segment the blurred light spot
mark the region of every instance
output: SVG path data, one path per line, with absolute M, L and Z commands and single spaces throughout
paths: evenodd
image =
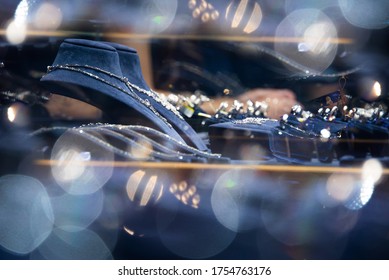
M 143 178 L 145 174 L 145 171 L 141 170 L 137 170 L 139 171 L 134 172 L 129 178 L 126 186 L 127 194 L 130 200 L 133 201 L 135 200 L 135 195 L 137 190 L 140 185 L 140 183 Z
M 369 201 L 374 193 L 374 189 L 375 187 L 373 183 L 368 181 L 361 181 L 363 182 L 358 182 L 358 185 L 351 199 L 345 203 L 346 207 L 352 210 L 359 210 L 365 206 Z
M 362 181 L 365 182 L 370 182 L 374 184 L 378 182 L 381 178 L 383 173 L 383 167 L 381 163 L 376 159 L 370 159 L 366 161 L 365 161 L 362 167 Z
M 7 117 L 9 121 L 15 125 L 23 127 L 29 125 L 30 121 L 30 112 L 29 108 L 25 105 L 20 103 L 15 103 L 8 107 L 7 112 Z
M 377 98 L 381 96 L 382 92 L 381 84 L 376 80 L 370 77 L 365 77 L 359 80 L 360 91 L 362 95 L 362 98 L 369 101 L 373 101 L 377 99 Z
M 177 184 L 174 183 L 170 186 L 169 191 L 172 193 L 176 193 L 178 189 L 178 188 Z
M 248 144 L 244 145 L 240 145 L 242 146 L 239 149 L 240 160 L 252 161 L 254 161 L 263 158 L 266 154 L 265 150 L 259 145 L 253 144 Z
M 249 21 L 243 30 L 245 33 L 249 34 L 253 32 L 259 27 L 262 20 L 262 11 L 258 3 L 255 3 L 254 9 L 250 17 Z
M 293 71 L 302 71 L 292 67 L 293 62 L 318 72 L 322 72 L 330 66 L 336 56 L 338 43 L 337 31 L 336 27 L 329 17 L 318 9 L 302 9 L 296 10 L 286 16 L 278 26 L 276 32 L 277 41 L 275 43 L 275 50 L 286 57 L 291 62 L 284 65 Z M 309 70 L 306 74 L 310 74 Z M 288 40 L 281 40 L 284 38 Z
M 197 189 L 196 186 L 191 186 L 188 190 L 188 194 L 192 196 L 196 193 Z
M 0 178 L 0 245 L 15 254 L 27 254 L 31 252 L 41 245 L 50 234 L 53 228 L 54 217 L 51 204 L 46 190 L 42 184 L 34 178 L 20 175 L 8 175 Z
M 8 25 L 6 29 L 6 37 L 9 43 L 14 44 L 19 44 L 23 43 L 26 38 L 27 32 L 27 27 L 25 23 L 23 23 L 13 20 Z
M 150 199 L 154 203 L 158 201 L 161 197 L 163 193 L 164 186 L 163 185 L 163 181 L 155 174 L 150 174 L 142 170 L 139 170 L 131 174 L 127 182 L 126 188 L 127 194 L 129 198 L 132 202 L 137 202 L 141 206 L 147 206 L 151 202 Z
M 241 26 L 242 23 L 245 24 L 242 28 L 243 32 L 249 34 L 253 32 L 258 29 L 262 20 L 262 10 L 258 2 L 254 1 L 244 0 L 240 0 L 236 8 L 236 1 L 232 1 L 227 7 L 225 17 L 230 23 L 231 28 L 235 29 Z
M 60 9 L 60 8 L 53 4 L 52 3 L 44 2 L 39 7 L 35 13 L 34 20 L 34 24 L 36 28 L 47 30 L 55 30 L 61 25 L 63 17 L 62 13 Z
M 324 23 L 319 22 L 311 25 L 305 31 L 303 35 L 304 41 L 305 47 L 306 45 L 308 51 L 312 53 L 312 55 L 319 55 L 328 53 L 331 49 L 331 43 L 332 45 L 331 39 L 333 39 L 333 35 L 337 33 L 331 28 L 333 26 L 328 26 L 328 22 L 322 22 Z
M 16 117 L 16 113 L 14 107 L 10 106 L 7 110 L 7 115 L 8 119 L 10 122 L 14 122 L 14 121 Z
M 140 202 L 140 206 L 146 206 L 148 203 L 153 193 L 156 186 L 157 181 L 158 177 L 154 175 L 155 176 L 151 176 L 147 183 L 145 188 Z
M 329 139 L 331 135 L 331 132 L 327 129 L 322 129 L 320 132 L 320 136 L 326 139 Z
M 355 178 L 351 175 L 345 174 L 333 174 L 328 178 L 327 182 L 326 187 L 328 195 L 333 199 L 339 202 L 344 202 L 348 200 L 354 191 L 356 187 L 356 182 Z
M 205 23 L 211 20 L 216 21 L 219 17 L 219 11 L 215 9 L 213 5 L 204 0 L 198 1 L 200 2 L 190 0 L 188 4 L 189 8 L 193 10 L 192 15 L 193 18 L 197 18 L 201 17 L 201 21 Z
M 153 152 L 153 148 L 151 143 L 148 141 L 143 139 L 139 139 L 141 140 L 138 140 L 136 145 L 132 145 L 130 148 L 130 152 L 135 158 L 144 160 L 150 158 L 151 153 Z
M 232 170 L 224 173 L 218 178 L 212 191 L 211 200 L 212 209 L 218 221 L 227 228 L 236 232 L 254 229 L 260 225 L 260 218 L 258 214 L 261 199 L 263 198 L 261 191 L 269 186 L 269 181 L 264 177 L 259 180 L 254 171 Z
M 217 20 L 219 17 L 219 12 L 217 11 L 213 11 L 211 14 L 212 21 L 213 20 Z
M 170 185 L 169 191 L 175 196 L 177 200 L 181 201 L 183 204 L 188 205 L 194 208 L 198 208 L 200 203 L 201 198 L 199 194 L 198 195 L 196 186 L 192 185 L 188 188 L 188 182 L 186 181 L 182 181 L 178 184 L 174 183 Z
M 202 22 L 208 22 L 210 19 L 210 14 L 206 12 L 207 13 L 203 13 L 202 18 L 201 17 Z
M 201 12 L 199 8 L 198 8 L 194 9 L 194 10 L 192 14 L 193 18 L 198 18 L 201 14 Z
M 14 18 L 17 23 L 21 23 L 26 24 L 27 18 L 29 14 L 30 6 L 29 0 L 22 0 L 18 5 L 15 11 Z
M 100 215 L 102 211 L 104 202 L 104 197 L 103 193 L 101 189 L 92 194 L 84 195 L 73 195 L 66 193 L 60 196 L 56 196 L 51 198 L 51 204 L 53 205 L 53 209 L 55 220 L 55 226 L 62 228 L 66 231 L 79 231 L 85 229 L 97 219 Z
M 157 224 L 157 230 L 159 234 L 159 239 L 166 248 L 178 256 L 191 259 L 203 259 L 216 256 L 228 247 L 234 240 L 236 233 L 226 228 L 215 220 L 215 218 L 209 208 L 194 207 L 196 210 L 187 207 L 173 208 L 169 207 L 159 212 L 156 220 Z M 199 196 L 195 195 L 192 199 L 199 203 Z M 182 196 L 187 197 L 187 193 Z M 190 199 L 187 204 L 190 205 Z
M 72 232 L 66 231 L 61 228 L 56 228 L 43 244 L 39 247 L 38 252 L 30 257 L 33 259 L 38 257 L 49 260 L 109 260 L 113 259 L 111 252 L 105 243 L 98 234 L 90 230 L 86 229 L 79 231 Z
M 57 162 L 57 169 L 52 169 L 56 171 L 55 174 L 56 179 L 60 181 L 65 182 L 71 181 L 79 178 L 83 174 L 86 167 L 84 163 L 85 159 L 81 156 L 83 152 L 75 149 L 71 149 L 65 150 L 59 150 L 59 156 L 60 157 L 56 158 Z
M 287 14 L 291 13 L 295 10 L 306 8 L 313 8 L 318 9 L 323 11 L 325 9 L 338 6 L 338 0 L 317 0 L 313 1 L 301 0 L 286 0 L 285 3 L 285 10 Z
M 180 182 L 178 187 L 180 192 L 184 192 L 187 188 L 188 184 L 186 181 L 182 181 Z
M 131 230 L 128 228 L 124 226 L 124 228 L 125 232 L 132 236 L 134 236 L 135 232 L 132 230 Z
M 231 25 L 232 28 L 237 28 L 242 20 L 243 19 L 243 15 L 247 6 L 248 2 L 248 0 L 241 0 L 235 12 Z M 230 10 L 230 7 L 229 6 L 228 11 Z M 231 2 L 230 6 L 232 5 L 232 3 Z
M 373 1 L 365 0 L 338 0 L 340 7 L 344 17 L 352 24 L 358 27 L 369 29 L 379 29 L 387 27 L 389 23 L 389 2 L 386 0 L 377 0 Z
M 51 169 L 53 176 L 58 184 L 67 192 L 74 195 L 83 195 L 93 193 L 97 191 L 111 178 L 113 170 L 113 164 L 114 156 L 112 151 L 104 148 L 100 143 L 105 143 L 104 139 L 97 135 L 92 139 L 82 137 L 84 131 L 79 131 L 69 130 L 62 135 L 57 141 L 52 149 L 51 158 L 55 163 Z M 94 161 L 107 163 L 103 166 L 91 164 Z
M 176 16 L 178 4 L 178 0 L 167 0 L 163 1 L 153 0 L 143 0 L 140 7 L 139 12 L 135 14 L 136 19 L 134 22 L 136 28 L 138 32 L 144 32 L 153 34 L 162 32 L 168 28 L 172 23 Z
M 305 42 L 300 42 L 302 43 L 298 43 L 298 51 L 301 52 L 307 52 L 311 49 L 310 48 Z
M 379 82 L 377 81 L 376 81 L 373 86 L 372 91 L 372 95 L 373 95 L 378 98 L 380 95 L 381 97 L 381 86 Z
M 196 0 L 190 0 L 188 4 L 189 9 L 193 10 L 196 6 L 197 5 Z

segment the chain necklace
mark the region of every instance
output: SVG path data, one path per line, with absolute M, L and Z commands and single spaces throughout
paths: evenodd
M 190 151 L 199 155 L 210 158 L 221 158 L 221 155 L 199 150 L 184 143 L 175 139 L 170 136 L 159 131 L 148 127 L 137 125 L 130 125 L 128 126 L 122 126 L 126 129 L 130 129 L 137 130 L 144 132 L 145 131 L 149 133 L 151 133 L 159 137 L 163 138 L 167 138 L 168 140 L 173 142 L 180 146 L 181 148 L 185 150 Z
M 30 136 L 35 136 L 44 133 L 60 130 L 67 130 L 79 132 L 79 135 L 108 150 L 132 160 L 140 160 L 140 158 L 135 158 L 132 154 L 120 149 L 101 139 L 89 133 L 83 133 L 89 130 L 94 130 L 106 128 L 107 129 L 113 129 L 132 133 L 137 136 L 142 136 L 143 139 L 156 143 L 155 141 L 136 131 L 146 132 L 165 139 L 174 143 L 180 148 L 188 152 L 186 153 L 175 151 L 171 151 L 175 154 L 174 157 L 180 160 L 184 160 L 185 157 L 191 159 L 196 157 L 215 158 L 219 159 L 222 155 L 218 154 L 213 154 L 199 150 L 179 141 L 172 137 L 157 130 L 148 127 L 137 125 L 124 125 L 102 124 L 89 124 L 76 128 L 60 127 L 42 128 L 30 134 Z M 167 154 L 154 151 L 154 155 L 159 156 L 166 156 L 166 160 L 171 160 L 172 156 Z M 167 148 L 158 143 L 158 146 L 156 147 L 163 147 L 167 152 Z M 122 137 L 127 138 L 123 134 Z
M 133 130 L 127 129 L 123 129 L 123 126 L 119 125 L 114 125 L 108 126 L 104 125 L 100 128 L 106 130 L 110 129 L 120 134 L 124 137 L 128 136 L 131 137 L 135 137 L 139 139 L 144 140 L 150 143 L 154 147 L 158 148 L 160 151 L 164 151 L 166 153 L 170 153 L 175 154 L 179 156 L 186 156 L 191 155 L 189 156 L 194 156 L 196 155 L 192 153 L 190 154 L 186 153 L 182 153 L 178 151 L 173 150 L 163 145 L 144 135 Z
M 279 121 L 274 119 L 260 118 L 251 117 L 240 120 L 233 120 L 232 123 L 237 124 L 251 124 L 262 125 L 266 123 L 267 122 L 277 122 Z
M 179 118 L 182 120 L 184 120 L 184 119 L 174 105 L 173 105 L 168 101 L 160 97 L 160 94 L 152 90 L 146 90 L 136 85 L 131 83 L 127 78 L 122 78 L 125 80 L 123 80 L 129 88 L 133 88 L 142 93 L 145 94 L 153 99 L 167 109 L 173 113 Z
M 183 160 L 187 160 L 196 156 L 192 154 L 177 153 L 170 151 L 171 153 L 160 152 L 146 146 L 144 146 L 140 144 L 135 140 L 129 138 L 118 132 L 109 129 L 104 127 L 90 127 L 88 128 L 84 127 L 83 130 L 89 134 L 94 132 L 98 132 L 113 137 L 122 141 L 131 146 L 134 146 L 139 148 L 144 149 L 147 155 L 152 155 L 154 159 L 155 158 L 158 158 L 164 160 L 169 160 L 169 161 L 177 159 L 181 161 Z M 126 153 L 128 153 L 129 152 L 123 151 L 125 150 L 119 149 Z
M 118 79 L 123 82 L 125 82 L 125 78 L 116 75 L 108 71 L 95 67 L 87 65 L 69 64 L 59 65 L 48 66 L 47 71 L 49 73 L 55 70 L 59 69 L 71 71 L 80 73 L 87 76 L 104 83 L 126 94 L 128 94 L 135 99 L 140 103 L 148 108 L 170 128 L 172 128 L 171 124 L 162 116 L 159 113 L 150 103 L 151 102 L 147 99 L 144 100 L 135 93 L 131 87 L 129 87 L 131 93 L 124 89 L 96 75 L 89 72 L 83 70 L 78 68 L 85 68 L 97 71 L 107 75 L 114 78 Z
M 100 68 L 88 65 L 70 64 L 64 64 L 66 65 L 61 65 L 49 66 L 48 71 L 53 70 L 49 68 L 58 67 L 65 69 L 62 67 L 77 68 L 75 69 L 81 68 L 85 68 L 97 71 L 119 80 L 124 83 L 135 96 L 134 96 L 138 101 L 143 99 L 138 96 L 134 91 L 134 89 L 141 93 L 146 95 L 154 100 L 165 108 L 170 111 L 183 121 L 184 119 L 178 111 L 171 103 L 166 100 L 163 100 L 160 96 L 160 94 L 152 90 L 146 90 L 130 82 L 127 77 L 122 77 Z M 110 85 L 117 87 L 113 84 L 109 82 L 104 80 L 104 81 Z M 92 74 L 92 75 L 97 77 L 101 79 L 101 78 L 97 76 Z M 121 92 L 124 90 L 120 88 Z M 152 105 L 147 105 L 148 107 L 151 106 Z M 146 98 L 147 102 L 149 102 L 147 99 Z M 86 72 L 90 74 L 92 73 Z

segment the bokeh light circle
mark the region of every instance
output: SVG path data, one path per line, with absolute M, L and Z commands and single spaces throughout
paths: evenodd
M 216 182 L 212 192 L 211 201 L 213 212 L 220 223 L 229 229 L 237 232 L 251 230 L 260 226 L 261 222 L 259 214 L 261 201 L 266 198 L 266 193 L 270 188 L 274 187 L 274 182 L 264 176 L 263 175 L 259 181 L 256 173 L 252 171 L 242 170 L 232 170 L 224 173 Z
M 81 195 L 90 194 L 99 190 L 111 177 L 113 170 L 113 164 L 114 156 L 113 152 L 92 141 L 87 138 L 82 137 L 81 133 L 87 133 L 80 130 L 71 130 L 66 132 L 58 139 L 53 148 L 51 155 L 51 159 L 53 163 L 51 171 L 57 183 L 67 192 L 74 195 Z M 104 142 L 105 138 L 95 136 L 96 141 Z M 94 165 L 93 162 L 98 162 L 102 164 Z
M 62 195 L 53 197 L 52 196 L 51 201 L 53 208 L 55 219 L 55 225 L 64 229 L 71 231 L 77 231 L 85 229 L 97 219 L 101 213 L 103 208 L 104 201 L 103 190 L 99 190 L 89 195 L 73 195 L 66 193 Z
M 306 72 L 301 74 L 316 74 L 324 71 L 330 66 L 336 56 L 338 44 L 337 40 L 338 38 L 336 27 L 329 17 L 321 11 L 316 9 L 301 9 L 293 12 L 286 16 L 282 22 L 277 26 L 276 35 L 275 50 L 289 60 L 302 66 L 307 68 Z M 297 71 L 295 68 L 291 67 L 292 62 L 284 65 L 292 70 Z
M 162 32 L 166 30 L 172 23 L 176 16 L 178 4 L 178 0 L 166 0 L 162 1 L 154 0 L 146 0 L 142 1 L 138 11 L 136 14 L 132 13 L 133 16 L 135 16 L 134 25 L 136 32 L 142 32 L 151 33 L 153 34 Z
M 43 244 L 39 248 L 36 253 L 31 256 L 32 259 L 62 260 L 108 260 L 113 259 L 112 253 L 98 234 L 93 231 L 86 229 L 73 232 L 60 228 L 56 228 Z
M 347 21 L 355 26 L 364 28 L 369 29 L 381 29 L 387 27 L 389 23 L 389 1 L 385 0 L 377 0 L 373 1 L 365 0 L 338 0 L 340 8 L 343 14 Z
M 53 228 L 53 224 L 54 218 L 52 208 L 49 197 L 43 185 L 37 180 L 31 177 L 19 175 L 7 175 L 0 178 L 0 245 L 13 253 L 20 254 L 28 254 L 39 246 L 50 234 Z

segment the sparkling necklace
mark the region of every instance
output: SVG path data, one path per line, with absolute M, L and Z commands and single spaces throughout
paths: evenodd
M 159 137 L 168 139 L 168 140 L 173 142 L 180 146 L 183 149 L 197 154 L 208 158 L 221 158 L 221 155 L 207 152 L 199 150 L 188 145 L 171 137 L 170 136 L 159 131 L 148 127 L 136 125 L 131 125 L 129 126 L 124 126 L 124 128 L 128 129 L 132 129 L 144 132 L 151 133 Z
M 95 67 L 87 65 L 69 64 L 63 65 L 54 65 L 47 68 L 48 73 L 58 69 L 66 70 L 80 73 L 87 76 L 104 83 L 126 94 L 128 94 L 149 109 L 159 118 L 166 124 L 171 128 L 172 128 L 171 124 L 162 116 L 159 113 L 150 103 L 149 99 L 142 99 L 135 93 L 131 87 L 129 87 L 131 93 L 124 89 L 96 75 L 79 68 L 85 68 L 97 71 L 119 80 L 125 83 L 125 78 L 116 75 L 108 71 Z
M 167 100 L 161 99 L 160 94 L 152 90 L 146 90 L 130 82 L 127 77 L 122 77 L 100 68 L 88 65 L 70 64 L 64 64 L 66 65 L 61 65 L 49 66 L 48 69 L 50 71 L 57 67 L 62 69 L 73 70 L 67 68 L 75 68 L 73 69 L 85 68 L 97 71 L 119 80 L 125 84 L 135 96 L 134 97 L 138 99 L 142 100 L 134 91 L 134 89 L 141 93 L 146 95 L 154 100 L 165 108 L 170 111 L 182 120 L 184 120 L 178 110 L 169 102 Z M 111 83 L 97 76 L 87 72 L 92 75 L 91 77 L 95 76 L 112 86 L 117 87 Z M 148 107 L 153 105 L 146 104 Z M 121 92 L 124 90 L 120 88 Z M 148 103 L 150 102 L 146 99 Z
M 146 155 L 150 155 L 154 158 L 158 158 L 164 160 L 172 161 L 173 160 L 179 160 L 179 161 L 192 159 L 196 156 L 193 154 L 176 153 L 172 151 L 169 153 L 157 151 L 151 148 L 141 144 L 135 140 L 131 139 L 132 138 L 127 137 L 120 133 L 109 129 L 105 127 L 83 127 L 83 131 L 87 132 L 88 134 L 96 132 L 113 137 L 122 141 L 131 146 L 144 150 Z M 127 151 L 120 149 L 124 153 L 128 153 Z M 143 157 L 139 159 L 144 159 Z
M 278 120 L 265 118 L 260 118 L 251 117 L 240 120 L 233 120 L 232 123 L 237 124 L 251 124 L 262 125 L 266 123 L 267 122 L 278 122 Z
M 200 157 L 217 159 L 221 158 L 221 154 L 213 154 L 199 150 L 179 141 L 172 137 L 157 130 L 148 127 L 137 125 L 124 125 L 102 124 L 89 124 L 76 128 L 60 127 L 42 128 L 30 134 L 30 136 L 34 136 L 45 133 L 52 132 L 58 130 L 68 130 L 76 132 L 79 135 L 106 149 L 131 160 L 142 160 L 138 157 L 134 157 L 131 153 L 118 148 L 94 135 L 86 132 L 105 128 L 104 132 L 108 131 L 108 129 L 112 129 L 123 132 L 133 133 L 133 135 L 140 136 L 147 141 L 157 144 L 159 148 L 163 148 L 166 152 L 161 153 L 156 151 L 153 154 L 154 158 L 143 158 L 146 160 L 150 160 L 158 157 L 167 160 L 177 159 L 181 161 Z M 185 153 L 169 149 L 137 131 L 146 132 L 155 136 L 166 139 L 172 143 L 176 144 L 180 149 L 189 152 Z M 128 138 L 116 131 L 116 137 L 120 135 L 125 138 Z M 166 153 L 171 151 L 174 155 L 170 155 Z M 132 140 L 131 144 L 136 141 Z

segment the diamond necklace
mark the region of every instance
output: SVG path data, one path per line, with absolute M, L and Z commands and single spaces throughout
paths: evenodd
M 114 78 L 118 79 L 124 83 L 125 78 L 120 77 L 112 73 L 99 68 L 87 65 L 69 64 L 64 65 L 55 65 L 47 67 L 47 72 L 49 73 L 53 71 L 58 69 L 71 71 L 80 73 L 87 76 L 113 87 L 118 90 L 124 92 L 122 93 L 128 94 L 132 97 L 137 101 L 145 106 L 155 114 L 159 118 L 166 124 L 167 124 L 169 128 L 172 128 L 171 124 L 164 117 L 160 115 L 158 111 L 151 105 L 149 100 L 140 98 L 133 90 L 133 89 L 129 87 L 131 93 L 124 89 L 96 75 L 89 72 L 83 70 L 78 68 L 86 68 L 94 70 L 102 73 Z
M 49 66 L 47 71 L 51 71 L 57 68 L 71 70 L 77 69 L 81 70 L 77 68 L 85 68 L 97 71 L 117 79 L 126 84 L 126 85 L 130 90 L 136 97 L 135 98 L 143 99 L 138 96 L 134 91 L 134 89 L 141 93 L 146 95 L 154 100 L 165 108 L 170 111 L 183 121 L 184 119 L 178 111 L 171 103 L 167 101 L 162 99 L 158 93 L 152 90 L 146 90 L 130 82 L 127 77 L 122 77 L 110 72 L 100 68 L 88 65 L 70 64 L 66 64 L 64 65 L 59 65 Z M 92 74 L 95 79 L 94 75 L 108 84 L 116 87 L 115 85 L 97 76 Z M 121 92 L 124 90 L 120 88 Z M 91 74 L 91 73 L 84 71 L 87 73 Z M 75 69 L 68 69 L 73 68 Z M 76 71 L 79 72 L 81 71 Z

